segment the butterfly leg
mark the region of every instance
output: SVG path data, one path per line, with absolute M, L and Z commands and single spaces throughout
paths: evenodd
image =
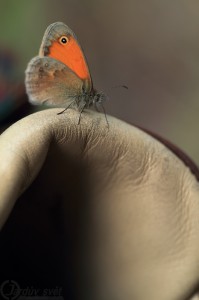
M 99 108 L 97 106 L 96 100 L 94 103 L 94 107 L 97 112 L 100 112 Z
M 87 104 L 88 103 L 84 103 L 80 111 L 78 122 L 78 126 L 80 124 L 81 116 L 82 113 Z
M 73 100 L 64 110 L 56 114 L 59 115 L 66 111 L 76 100 Z
M 102 103 L 100 103 L 101 106 L 104 114 L 107 125 L 107 126 L 109 130 L 109 124 L 106 112 L 104 107 Z
M 102 103 L 103 102 L 99 102 L 98 104 L 101 105 L 105 118 L 107 125 L 108 129 L 109 128 L 109 124 L 105 109 Z M 96 111 L 100 112 L 99 108 L 97 107 L 97 103 L 98 102 L 94 102 L 94 106 L 96 110 Z

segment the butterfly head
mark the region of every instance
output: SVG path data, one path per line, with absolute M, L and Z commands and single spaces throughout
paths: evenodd
M 105 93 L 101 92 L 97 92 L 95 96 L 93 101 L 97 103 L 101 104 L 108 99 L 107 95 Z

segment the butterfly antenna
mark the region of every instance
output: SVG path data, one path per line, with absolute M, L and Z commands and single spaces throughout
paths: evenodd
M 111 87 L 114 88 L 123 88 L 128 89 L 128 86 L 124 85 L 118 85 L 116 86 Z
M 75 101 L 74 99 L 65 109 L 58 113 L 56 114 L 59 115 L 65 112 Z

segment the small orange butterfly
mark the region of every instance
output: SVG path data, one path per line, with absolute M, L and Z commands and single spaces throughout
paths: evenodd
M 106 99 L 106 95 L 101 92 L 97 92 L 93 87 L 92 79 L 89 70 L 85 57 L 74 33 L 68 26 L 61 22 L 57 22 L 48 26 L 44 35 L 39 52 L 39 56 L 34 57 L 29 63 L 25 73 L 26 75 L 25 83 L 27 93 L 29 97 L 29 101 L 33 104 L 45 104 L 66 106 L 67 107 L 58 114 L 62 113 L 70 107 L 76 107 L 80 112 L 78 123 L 79 125 L 81 116 L 84 109 L 93 106 L 97 109 L 97 103 L 102 106 L 105 116 L 107 124 L 108 126 L 108 122 L 102 102 Z

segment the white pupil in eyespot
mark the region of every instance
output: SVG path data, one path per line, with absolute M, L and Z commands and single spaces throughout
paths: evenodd
M 61 41 L 64 45 L 65 44 L 67 43 L 67 39 L 66 38 L 62 38 Z

